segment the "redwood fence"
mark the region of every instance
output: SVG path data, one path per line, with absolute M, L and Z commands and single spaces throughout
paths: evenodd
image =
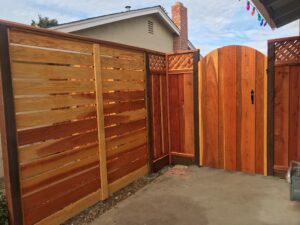
M 167 54 L 150 50 L 101 41 L 94 39 L 0 21 L 0 75 L 1 106 L 0 110 L 2 145 L 6 190 L 11 224 L 23 225 L 36 224 L 55 225 L 64 221 L 129 184 L 150 171 L 157 171 L 166 165 L 179 163 L 203 165 L 234 170 L 243 167 L 235 160 L 240 157 L 232 147 L 239 142 L 230 139 L 230 132 L 222 126 L 223 119 L 232 120 L 230 109 L 222 118 L 219 109 L 214 111 L 216 105 L 229 106 L 242 113 L 241 108 L 233 102 L 223 100 L 231 97 L 240 98 L 234 90 L 229 87 L 225 96 L 213 93 L 224 86 L 213 87 L 213 82 L 207 83 L 217 71 L 224 82 L 225 76 L 232 76 L 230 66 L 234 64 L 237 74 L 244 70 L 247 75 L 246 79 L 251 80 L 249 62 L 243 61 L 255 58 L 250 69 L 257 68 L 255 87 L 259 91 L 255 126 L 260 125 L 255 134 L 258 138 L 255 145 L 264 150 L 251 161 L 251 170 L 245 167 L 242 171 L 272 174 L 274 166 L 275 170 L 286 169 L 289 160 L 300 158 L 299 68 L 300 52 L 299 37 L 269 42 L 268 78 L 263 77 L 265 68 L 264 57 L 258 53 L 252 54 L 246 52 L 242 58 L 245 68 L 236 56 L 238 47 L 233 51 L 220 53 L 220 62 L 212 57 L 199 63 L 200 69 L 198 74 L 199 51 L 186 51 Z M 202 148 L 211 144 L 214 137 L 219 140 L 217 146 L 220 157 L 211 150 L 212 158 L 199 150 L 199 141 Z M 228 86 L 242 81 L 233 75 L 233 79 L 226 79 Z M 217 127 L 209 132 L 203 126 L 211 121 Z M 204 101 L 211 92 L 216 101 Z M 249 86 L 245 98 L 250 102 Z M 233 126 L 231 131 L 234 135 L 239 130 Z M 218 62 L 217 70 L 212 66 L 214 62 Z M 273 103 L 275 86 L 275 105 Z M 264 140 L 260 137 L 266 133 Z M 249 104 L 243 108 L 251 108 Z M 224 149 L 222 143 L 227 143 Z M 235 154 L 229 153 L 233 149 Z M 248 165 L 246 159 L 244 165 Z
M 269 68 L 270 78 L 272 83 L 274 96 L 272 96 L 273 102 L 272 102 L 269 116 L 273 118 L 273 123 L 271 124 L 272 130 L 270 133 L 271 137 L 269 141 L 274 151 L 270 157 L 275 162 L 270 164 L 273 167 L 275 174 L 283 174 L 288 168 L 290 160 L 296 160 L 300 161 L 300 36 L 295 37 L 271 40 L 268 42 L 269 50 Z

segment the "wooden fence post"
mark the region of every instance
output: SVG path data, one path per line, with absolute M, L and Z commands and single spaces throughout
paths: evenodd
M 275 47 L 273 42 L 269 42 L 268 45 L 268 58 L 267 79 L 267 175 L 272 175 L 274 174 L 273 170 L 274 164 L 274 99 L 275 73 L 274 69 L 275 63 Z
M 100 50 L 100 48 L 99 44 L 93 44 L 94 62 L 95 81 L 96 91 L 96 96 L 97 114 L 98 134 L 99 156 L 100 167 L 101 189 L 101 199 L 103 200 L 107 198 L 108 198 L 108 186 L 107 173 L 106 152 L 105 134 L 104 123 L 103 101 L 102 83 L 101 70 Z
M 18 156 L 18 150 L 16 128 L 13 92 L 11 73 L 9 50 L 8 29 L 5 25 L 0 25 L 0 74 L 1 72 L 0 93 L 1 98 L 0 101 L 0 108 L 1 112 L 0 115 L 2 147 L 3 156 L 4 174 L 6 193 L 8 203 L 9 215 L 9 224 L 14 225 L 23 225 L 23 218 L 21 198 L 20 185 L 19 167 Z
M 195 159 L 195 164 L 199 166 L 200 158 L 199 139 L 199 99 L 198 74 L 198 65 L 200 52 L 198 50 L 194 52 L 193 59 L 193 73 L 194 93 L 194 145 L 195 151 L 194 155 Z
M 149 170 L 150 172 L 154 172 L 153 169 L 153 160 L 154 156 L 153 141 L 153 131 L 152 118 L 153 114 L 152 109 L 152 89 L 150 67 L 149 54 L 147 53 L 145 53 L 145 73 L 146 87 L 146 91 L 145 98 L 147 110 L 147 144 L 148 154 L 149 166 Z

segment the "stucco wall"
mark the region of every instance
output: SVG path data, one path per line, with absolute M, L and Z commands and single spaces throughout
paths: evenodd
M 162 23 L 155 15 L 146 16 L 130 19 L 112 23 L 83 30 L 74 32 L 76 34 L 95 38 L 103 40 L 135 46 L 164 52 L 169 52 L 173 51 L 173 35 Z M 154 34 L 148 33 L 148 20 L 153 21 L 154 25 Z

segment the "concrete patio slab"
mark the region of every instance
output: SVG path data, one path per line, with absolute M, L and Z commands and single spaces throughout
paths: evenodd
M 300 225 L 300 203 L 289 201 L 289 187 L 285 180 L 274 177 L 265 177 L 258 175 L 252 175 L 236 172 L 229 172 L 207 168 L 175 166 L 157 179 L 152 183 L 101 216 L 94 221 L 91 225 L 204 225 Z

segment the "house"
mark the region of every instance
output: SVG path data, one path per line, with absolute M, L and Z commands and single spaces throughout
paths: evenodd
M 196 49 L 188 39 L 188 20 L 187 9 L 181 2 L 176 2 L 172 7 L 172 20 L 162 6 L 157 6 L 133 10 L 132 11 L 128 5 L 127 11 L 123 12 L 100 16 L 66 23 L 50 28 L 57 31 L 70 33 L 118 43 L 165 52 L 170 52 L 180 50 Z

